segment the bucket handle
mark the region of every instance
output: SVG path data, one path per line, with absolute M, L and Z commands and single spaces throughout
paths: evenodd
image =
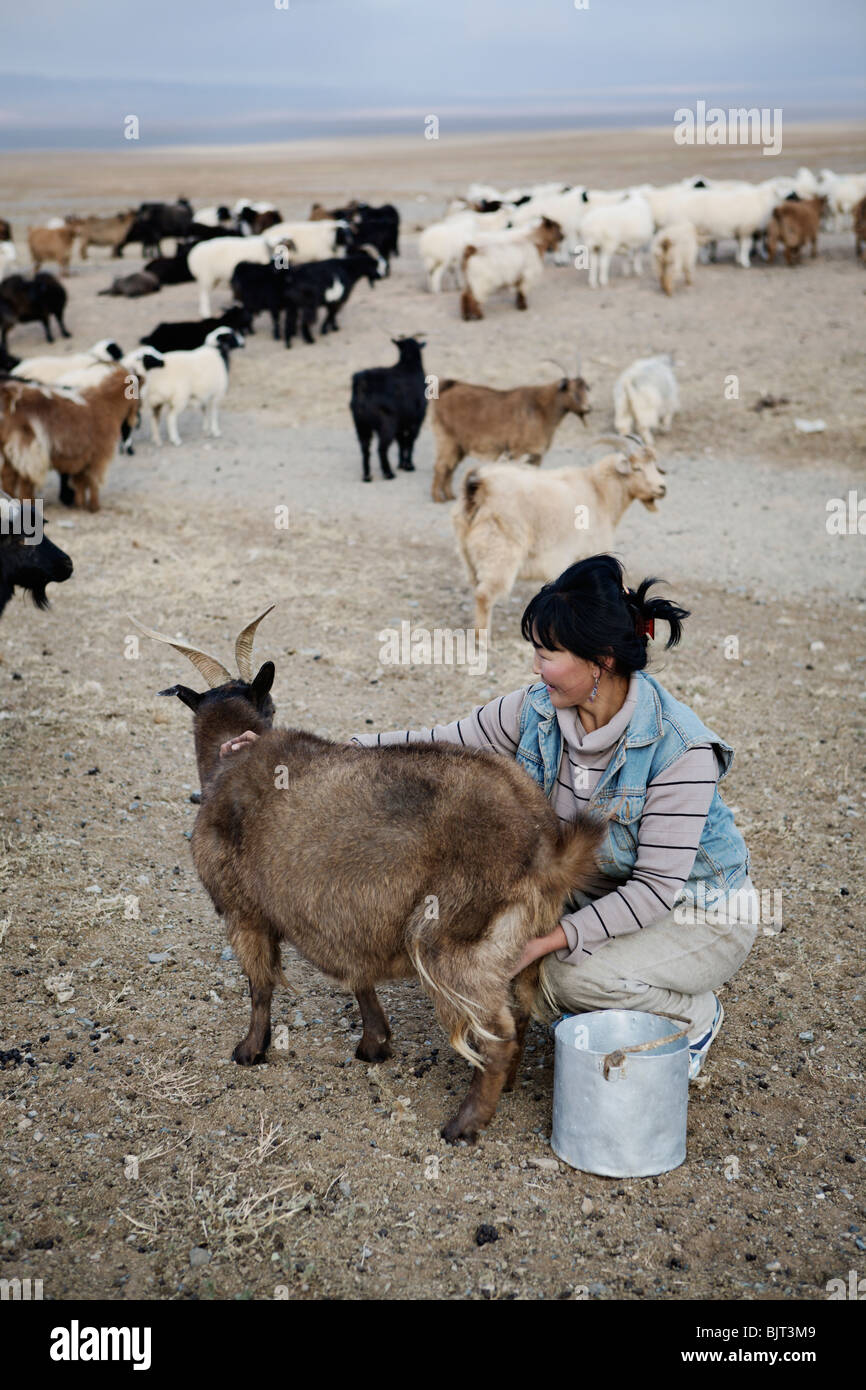
M 688 1029 L 692 1024 L 691 1020 L 679 1015 L 664 1014 L 659 1016 L 685 1023 L 687 1026 L 667 1036 L 640 1044 L 628 1046 L 614 1051 L 606 1055 L 603 1062 L 603 1075 L 605 1080 L 609 1080 L 610 1070 L 622 1067 L 626 1060 L 626 1054 L 647 1051 L 672 1042 L 687 1035 Z

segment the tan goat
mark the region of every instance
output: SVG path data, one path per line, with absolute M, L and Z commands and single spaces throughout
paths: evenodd
M 117 448 L 123 424 L 134 426 L 139 408 L 139 378 L 125 367 L 110 370 L 101 382 L 90 387 L 39 386 L 10 378 L 0 383 L 0 486 L 21 500 L 40 496 L 50 467 L 71 478 L 75 506 L 87 505 L 90 511 L 99 511 L 99 491 Z
M 590 408 L 587 399 L 590 388 L 580 375 L 537 386 L 522 386 L 504 390 L 448 379 L 439 382 L 439 396 L 433 403 L 432 426 L 436 442 L 432 495 L 434 502 L 455 500 L 451 482 L 454 471 L 466 456 L 497 461 L 504 455 L 515 460 L 527 455 L 529 464 L 539 464 L 551 445 L 555 431 L 567 413 L 578 415 L 585 425 Z
M 29 227 L 27 232 L 29 249 L 33 264 L 34 273 L 38 273 L 44 263 L 54 261 L 58 262 L 62 274 L 68 274 L 72 249 L 78 233 L 75 227 L 65 225 L 54 227 Z
M 517 580 L 550 581 L 583 556 L 611 549 L 615 529 L 632 501 L 639 500 L 651 511 L 656 511 L 656 500 L 664 496 L 667 489 L 654 451 L 636 437 L 602 437 L 597 443 L 614 443 L 617 449 L 586 468 L 570 467 L 538 471 L 526 465 L 488 464 L 470 471 L 463 480 L 463 491 L 451 518 L 475 598 L 475 627 L 488 629 L 493 605 L 509 594 Z
M 74 228 L 79 238 L 79 250 L 82 260 L 86 260 L 89 246 L 110 247 L 114 258 L 120 258 L 122 254 L 122 245 L 135 219 L 135 211 L 129 212 L 112 216 L 96 216 L 84 218 L 70 216 L 66 218 L 67 225 Z
M 467 1096 L 441 1133 L 448 1142 L 472 1141 L 493 1116 L 502 1090 L 514 1086 L 538 976 L 537 962 L 510 979 L 530 938 L 552 930 L 570 893 L 595 881 L 599 824 L 587 818 L 561 824 L 540 789 L 512 759 L 444 744 L 370 748 L 337 744 L 301 730 L 273 729 L 273 663 L 267 662 L 253 675 L 252 636 L 263 613 L 236 640 L 238 679 L 213 657 L 146 628 L 147 635 L 175 647 L 191 659 L 211 687 L 202 694 L 179 684 L 159 693 L 178 696 L 191 710 L 202 798 L 190 845 L 198 875 L 226 924 L 228 939 L 249 980 L 252 1008 L 249 1031 L 231 1055 L 240 1066 L 267 1060 L 273 988 L 282 981 L 281 945 L 288 942 L 318 968 L 357 995 L 364 1030 L 356 1055 L 370 1064 L 391 1057 L 391 1031 L 376 994 L 377 983 L 417 975 L 454 1047 L 476 1067 Z M 249 729 L 258 739 L 223 761 L 219 748 Z

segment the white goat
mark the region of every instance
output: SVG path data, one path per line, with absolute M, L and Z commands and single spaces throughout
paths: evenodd
M 580 226 L 580 239 L 589 254 L 589 288 L 608 285 L 610 261 L 615 252 L 630 257 L 633 271 L 636 275 L 641 273 L 641 253 L 650 243 L 653 233 L 653 216 L 646 198 L 633 194 L 618 202 L 589 208 Z
M 618 377 L 613 390 L 616 432 L 620 435 L 627 435 L 633 430 L 652 446 L 652 430 L 668 431 L 674 414 L 680 407 L 676 378 L 673 371 L 673 359 L 669 353 L 635 361 Z
M 829 225 L 833 231 L 840 231 L 851 215 L 855 206 L 866 193 L 866 174 L 854 174 L 838 175 L 827 168 L 820 172 L 816 191 L 818 195 L 827 197 L 827 214 Z
M 688 220 L 693 223 L 701 240 L 717 241 L 724 239 L 735 239 L 738 243 L 737 263 L 744 268 L 749 268 L 753 238 L 766 230 L 775 204 L 779 201 L 773 179 L 760 184 L 702 188 L 686 191 L 676 204 L 676 220 Z
M 421 233 L 418 244 L 428 281 L 428 288 L 431 293 L 440 293 L 446 274 L 451 271 L 460 285 L 460 266 L 465 248 L 479 237 L 507 228 L 510 213 L 503 209 L 492 213 L 461 212 L 429 226 Z
M 4 278 L 11 270 L 13 264 L 17 258 L 17 253 L 13 241 L 6 241 L 0 242 L 0 279 Z
M 539 470 L 527 464 L 488 464 L 471 470 L 463 480 L 462 495 L 452 513 L 452 523 L 475 597 L 475 628 L 489 628 L 492 606 L 509 593 L 517 580 L 550 581 L 582 556 L 610 550 L 617 525 L 633 499 L 642 501 L 649 511 L 656 511 L 656 500 L 665 495 L 666 486 L 653 449 L 634 439 L 599 440 L 616 444 L 617 452 L 607 455 L 588 468 L 571 467 Z
M 684 220 L 665 225 L 656 232 L 651 245 L 651 250 L 655 272 L 665 293 L 670 296 L 678 279 L 682 277 L 689 287 L 693 282 L 693 273 L 697 263 L 698 251 L 698 237 L 692 222 Z
M 190 405 L 201 406 L 203 432 L 214 438 L 221 436 L 218 425 L 218 405 L 226 394 L 229 378 L 228 367 L 229 353 L 232 347 L 243 346 L 243 338 L 230 329 L 220 328 L 209 333 L 204 344 L 196 349 L 165 353 L 162 367 L 148 375 L 146 388 L 141 395 L 142 414 L 149 419 L 153 442 L 159 447 L 162 443 L 159 425 L 162 413 L 166 413 L 168 439 L 178 447 L 181 442 L 177 426 L 178 416 Z M 142 354 L 154 351 L 146 347 L 135 351 Z
M 509 288 L 516 289 L 516 308 L 527 309 L 526 291 L 542 276 L 544 252 L 557 249 L 562 239 L 562 232 L 558 224 L 544 217 L 538 226 L 524 229 L 522 233 L 505 232 L 481 246 L 469 245 L 464 253 L 463 266 L 466 286 L 461 297 L 461 312 L 464 320 L 483 318 L 482 305 L 496 291 Z

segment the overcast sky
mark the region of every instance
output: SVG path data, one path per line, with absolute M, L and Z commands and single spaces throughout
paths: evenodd
M 234 90 L 221 114 L 218 93 L 201 91 L 200 125 L 230 114 L 260 123 L 286 112 L 348 113 L 483 111 L 492 115 L 592 108 L 598 112 L 639 110 L 680 96 L 686 105 L 703 96 L 711 102 L 785 107 L 788 118 L 814 111 L 851 115 L 863 108 L 866 43 L 865 0 L 588 0 L 588 9 L 577 9 L 573 0 L 288 0 L 289 9 L 277 9 L 272 0 L 27 0 L 18 7 L 6 0 L 0 18 L 0 74 L 75 80 L 75 86 L 0 80 L 0 132 L 34 123 L 70 126 L 99 122 L 104 106 L 123 102 L 124 84 L 139 102 L 148 98 L 142 83 L 170 83 L 155 100 L 164 119 L 188 117 L 194 84 L 230 84 Z

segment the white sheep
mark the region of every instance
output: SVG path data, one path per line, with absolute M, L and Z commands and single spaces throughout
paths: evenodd
M 866 174 L 854 174 L 838 175 L 828 169 L 820 170 L 816 191 L 819 196 L 827 196 L 827 217 L 832 231 L 840 231 L 851 215 L 855 206 L 866 194 Z
M 294 265 L 319 260 L 344 257 L 351 233 L 348 222 L 332 219 L 322 219 L 313 221 L 279 222 L 267 229 L 261 234 L 274 252 L 281 243 L 289 248 L 289 261 Z
M 46 384 L 61 380 L 71 373 L 88 368 L 96 364 L 103 364 L 113 368 L 122 358 L 122 349 L 114 340 L 104 339 L 96 343 L 88 352 L 37 356 L 22 360 L 13 370 L 12 374 L 20 378 L 26 378 Z
M 446 274 L 451 270 L 459 286 L 460 280 L 460 268 L 464 251 L 477 238 L 507 228 L 510 213 L 504 209 L 491 213 L 461 212 L 427 227 L 420 235 L 418 246 L 427 277 L 427 285 L 430 293 L 440 294 Z
M 162 367 L 148 375 L 146 388 L 141 394 L 142 413 L 149 421 L 153 441 L 158 447 L 162 443 L 159 425 L 162 414 L 166 413 L 168 439 L 178 447 L 181 442 L 177 426 L 178 416 L 190 405 L 201 406 L 203 432 L 214 438 L 220 437 L 217 408 L 227 391 L 229 376 L 228 369 L 229 353 L 232 347 L 243 346 L 243 338 L 230 329 L 220 328 L 210 332 L 202 346 L 192 350 L 165 353 Z M 140 355 L 154 351 L 149 347 L 136 350 Z
M 723 239 L 735 239 L 738 243 L 737 263 L 744 268 L 749 268 L 753 239 L 766 230 L 775 204 L 779 201 L 773 179 L 760 184 L 702 188 L 686 191 L 676 204 L 676 220 L 690 220 L 694 225 L 700 239 L 714 242 Z
M 670 296 L 678 279 L 682 277 L 687 285 L 692 285 L 698 254 L 698 238 L 693 223 L 684 220 L 665 225 L 656 232 L 651 245 L 651 251 L 655 272 L 665 293 Z
M 667 489 L 653 449 L 634 439 L 598 440 L 615 443 L 617 451 L 604 457 L 588 468 L 572 467 L 539 470 L 527 464 L 488 464 L 471 470 L 464 479 L 461 497 L 452 512 L 452 523 L 475 597 L 475 628 L 489 628 L 492 606 L 509 593 L 518 579 L 548 582 L 583 556 L 611 549 L 615 530 L 631 501 L 640 500 L 650 511 L 656 511 L 656 500 L 664 496 Z
M 12 266 L 17 259 L 17 253 L 13 241 L 0 241 L 0 281 L 11 271 Z
M 461 312 L 464 320 L 483 318 L 482 305 L 495 291 L 511 288 L 516 290 L 516 308 L 527 309 L 526 292 L 543 274 L 543 258 L 546 251 L 556 249 L 562 240 L 562 232 L 558 224 L 544 217 L 537 227 L 502 233 L 481 245 L 469 245 L 464 253 L 463 266 L 466 286 L 461 297 Z
M 193 246 L 189 252 L 187 262 L 190 271 L 199 286 L 199 311 L 202 318 L 212 317 L 210 294 L 216 285 L 229 282 L 238 264 L 242 262 L 250 262 L 263 265 L 271 262 L 274 253 L 271 243 L 263 236 L 219 237 L 200 242 Z
M 669 353 L 634 361 L 617 379 L 613 391 L 616 432 L 620 435 L 626 435 L 633 431 L 642 437 L 647 444 L 653 446 L 652 430 L 668 431 L 674 414 L 680 406 L 677 384 L 673 369 L 673 359 Z
M 617 252 L 630 258 L 633 271 L 636 275 L 641 273 L 641 253 L 650 243 L 653 233 L 653 216 L 646 198 L 638 194 L 633 194 L 615 203 L 591 207 L 583 219 L 580 229 L 580 239 L 589 256 L 589 271 L 588 282 L 590 289 L 608 285 L 611 257 Z

